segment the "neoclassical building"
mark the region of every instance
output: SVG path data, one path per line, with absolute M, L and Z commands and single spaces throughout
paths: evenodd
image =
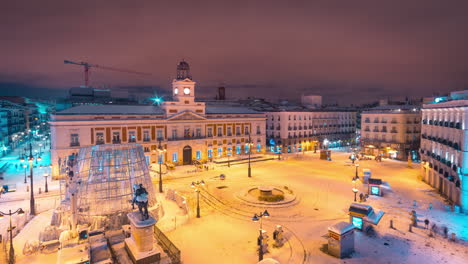
M 443 195 L 455 204 L 461 206 L 463 213 L 468 213 L 468 136 L 467 132 L 468 118 L 468 91 L 454 92 L 448 97 L 439 97 L 432 103 L 425 104 L 422 110 L 421 153 L 423 164 L 421 167 L 422 171 L 423 180 L 435 188 Z
M 61 111 L 51 116 L 51 155 L 54 176 L 58 176 L 58 162 L 73 153 L 77 153 L 80 147 L 101 144 L 137 143 L 143 146 L 148 163 L 156 163 L 160 160 L 177 165 L 191 164 L 195 160 L 202 162 L 223 157 L 245 155 L 249 152 L 254 153 L 265 153 L 265 135 L 266 119 L 264 114 L 244 107 L 212 105 L 197 101 L 195 97 L 196 84 L 192 79 L 188 62 L 183 61 L 178 64 L 176 77 L 172 83 L 173 101 L 162 102 L 160 106 L 148 105 L 86 105 L 78 106 Z
M 294 109 L 296 110 L 281 110 L 273 112 L 266 112 L 267 122 L 267 139 L 268 151 L 273 152 L 292 153 L 305 151 L 318 150 L 322 147 L 335 147 L 348 146 L 355 143 L 356 121 L 356 111 L 334 110 Z
M 420 141 L 421 121 L 421 115 L 420 110 L 417 106 L 403 105 L 388 105 L 384 106 L 379 106 L 362 112 L 361 117 L 361 142 L 362 150 L 365 154 L 372 155 L 382 155 L 383 157 L 404 160 L 408 160 L 409 156 L 413 160 L 419 160 L 418 152 Z

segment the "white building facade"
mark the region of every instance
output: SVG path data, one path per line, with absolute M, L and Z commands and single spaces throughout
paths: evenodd
M 268 151 L 276 153 L 280 152 L 285 153 L 290 153 L 314 150 L 320 149 L 322 147 L 331 147 L 346 146 L 354 144 L 356 128 L 356 112 L 348 111 L 323 111 L 306 110 L 302 111 L 288 111 L 266 112 L 267 121 L 266 126 Z
M 90 105 L 73 107 L 57 113 L 51 116 L 51 156 L 53 167 L 53 176 L 58 177 L 58 163 L 72 153 L 77 153 L 80 147 L 101 144 L 137 143 L 143 146 L 148 163 L 164 162 L 179 165 L 191 164 L 196 160 L 201 162 L 229 156 L 234 157 L 238 156 L 265 152 L 265 114 L 247 108 L 227 106 L 211 106 L 195 100 L 195 83 L 191 78 L 189 65 L 183 60 L 177 67 L 177 77 L 172 81 L 173 101 L 161 102 L 161 106 L 135 105 Z
M 452 98 L 446 98 L 436 103 L 424 104 L 422 111 L 422 117 L 421 152 L 423 164 L 422 168 L 422 175 L 424 181 L 438 190 L 442 195 L 446 197 L 455 204 L 460 206 L 463 212 L 468 213 L 468 137 L 467 129 L 468 121 L 468 98 L 460 99 L 452 100 L 458 97 L 452 96 Z M 461 94 L 458 91 L 456 95 Z

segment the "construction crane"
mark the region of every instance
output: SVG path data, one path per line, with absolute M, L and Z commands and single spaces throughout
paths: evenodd
M 85 86 L 88 87 L 89 79 L 89 72 L 90 68 L 97 68 L 107 70 L 120 72 L 127 73 L 142 75 L 147 75 L 147 76 L 151 75 L 150 73 L 146 73 L 142 72 L 128 70 L 98 65 L 96 64 L 91 64 L 87 62 L 77 62 L 66 60 L 64 60 L 64 64 L 72 64 L 77 65 L 85 67 L 84 68 Z

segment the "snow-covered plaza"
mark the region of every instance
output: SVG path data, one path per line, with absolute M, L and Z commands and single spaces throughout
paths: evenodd
M 320 160 L 318 153 L 311 152 L 282 155 L 280 161 L 275 154 L 270 161 L 251 162 L 252 178 L 247 177 L 247 163 L 232 163 L 229 168 L 226 163 L 214 165 L 207 170 L 196 171 L 193 166 L 180 166 L 163 175 L 163 188 L 166 194 L 158 194 L 157 198 L 164 212 L 156 224 L 181 251 L 182 263 L 256 263 L 258 259 L 257 245 L 260 223 L 252 221 L 252 217 L 267 209 L 271 217 L 263 219 L 263 226 L 270 238 L 268 252 L 263 257 L 275 259 L 281 263 L 465 263 L 468 256 L 468 216 L 453 211 L 432 188 L 420 180 L 420 164 L 412 164 L 410 169 L 408 163 L 390 160 L 379 162 L 372 160 L 360 160 L 358 170 L 361 179 L 364 169 L 370 169 L 374 178 L 383 179 L 383 197 L 370 195 L 365 204 L 369 204 L 376 210 L 383 210 L 385 214 L 372 233 L 355 232 L 355 252 L 350 258 L 338 259 L 326 254 L 328 227 L 342 221 L 349 221 L 348 209 L 354 201 L 353 188 L 358 188 L 358 194 L 367 192 L 367 185 L 360 181 L 352 182 L 356 169 L 349 158 L 350 152 L 332 150 L 331 161 Z M 52 210 L 59 202 L 58 181 L 49 182 L 49 194 L 38 194 L 38 215 L 26 225 L 14 240 L 17 263 L 36 263 L 55 262 L 58 253 L 23 255 L 24 242 L 35 237 L 51 222 Z M 277 205 L 265 205 L 258 201 L 245 199 L 246 190 L 263 186 L 271 186 L 282 190 L 289 195 L 289 200 Z M 21 172 L 17 172 L 18 192 L 4 194 L 0 199 L 0 212 L 21 207 L 27 211 L 29 204 L 26 187 L 21 185 Z M 282 225 L 286 242 L 280 247 L 273 246 L 273 235 L 276 225 Z M 197 194 L 191 184 L 202 181 L 206 184 L 198 186 L 201 218 L 196 218 Z M 425 218 L 437 226 L 440 231 L 431 237 L 424 223 Z M 156 193 L 158 188 L 158 166 L 152 166 L 151 173 Z M 412 209 L 417 212 L 418 226 L 409 231 Z M 12 223 L 21 227 L 24 218 L 15 216 Z M 1 230 L 6 231 L 8 223 L 6 216 L 0 222 Z M 445 239 L 442 229 L 447 227 L 449 237 Z M 36 186 L 43 186 L 39 176 Z M 455 241 L 450 240 L 452 232 L 456 237 Z M 225 180 L 220 179 L 219 174 L 225 174 Z M 392 219 L 394 228 L 389 228 Z

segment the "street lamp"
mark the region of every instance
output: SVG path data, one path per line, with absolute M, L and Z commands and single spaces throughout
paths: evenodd
M 44 175 L 45 181 L 45 192 L 48 192 L 48 184 L 47 180 L 49 176 L 50 175 L 46 174 Z
M 200 188 L 202 187 L 196 187 L 200 185 L 203 186 L 205 185 L 205 183 L 202 179 L 201 181 L 193 182 L 192 182 L 191 186 L 197 194 L 197 206 L 196 210 L 197 212 L 196 217 L 199 218 L 200 218 L 200 205 L 199 200 Z
M 159 192 L 162 193 L 163 193 L 162 182 L 162 164 L 163 158 L 162 156 L 165 151 L 166 153 L 166 149 L 163 148 L 161 144 L 161 139 L 158 139 L 158 150 L 157 148 L 158 154 L 159 172 Z
M 251 142 L 251 137 L 249 132 L 249 136 L 248 143 L 245 145 L 248 146 L 248 177 L 251 177 L 251 147 L 252 143 Z
M 24 214 L 24 211 L 20 208 L 13 212 L 10 210 L 9 209 L 9 213 L 4 213 L 0 211 L 0 218 L 2 218 L 6 215 L 10 216 L 9 217 L 9 227 L 7 231 L 9 232 L 10 240 L 10 245 L 9 258 L 8 262 L 9 264 L 13 264 L 15 261 L 15 257 L 13 243 L 13 230 L 17 227 L 12 226 L 12 223 L 11 216 L 15 214 L 22 215 Z
M 358 174 L 358 170 L 359 164 L 355 164 L 355 178 L 359 179 L 357 178 L 359 178 Z
M 268 218 L 270 215 L 266 209 L 265 211 L 258 214 L 256 214 L 252 217 L 252 221 L 255 222 L 261 221 L 260 222 L 260 227 L 258 240 L 259 250 L 259 261 L 263 260 L 262 239 L 263 241 L 262 230 L 262 219 L 264 218 Z
M 32 145 L 33 144 L 29 143 L 29 154 L 28 158 L 30 170 L 30 179 L 31 192 L 30 201 L 30 215 L 35 215 L 35 205 L 33 183 L 33 161 L 36 159 L 36 161 L 40 161 L 42 160 L 40 156 L 37 154 L 32 155 Z M 20 162 L 24 162 L 26 158 L 22 157 Z M 38 157 L 35 158 L 35 155 L 36 156 Z
M 28 165 L 24 164 L 21 166 L 25 169 L 24 172 L 24 183 L 27 184 L 27 166 Z
M 353 186 L 352 190 L 354 194 L 354 202 L 358 201 L 357 200 L 357 195 L 358 189 L 356 187 L 356 180 L 358 179 L 354 178 L 353 177 L 353 181 L 352 179 Z

